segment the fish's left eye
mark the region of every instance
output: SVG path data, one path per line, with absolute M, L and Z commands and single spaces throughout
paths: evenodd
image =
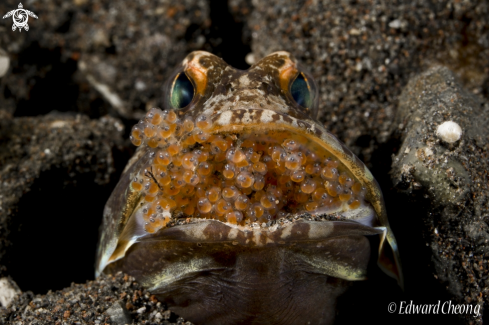
M 291 95 L 297 104 L 303 107 L 307 108 L 311 108 L 313 103 L 313 96 L 311 88 L 307 78 L 303 73 L 299 73 L 299 74 L 296 78 L 292 83 L 290 90 Z
M 177 109 L 184 108 L 190 104 L 194 96 L 195 90 L 194 86 L 185 73 L 181 71 L 175 78 L 171 86 L 170 97 L 170 103 L 173 109 Z

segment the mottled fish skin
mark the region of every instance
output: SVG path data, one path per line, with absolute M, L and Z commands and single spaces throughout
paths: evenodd
M 97 274 L 122 270 L 133 275 L 160 298 L 172 297 L 168 303 L 175 306 L 174 310 L 190 320 L 207 324 L 238 323 L 250 316 L 245 313 L 258 313 L 265 307 L 238 299 L 240 304 L 250 303 L 251 308 L 242 310 L 236 317 L 227 316 L 225 310 L 236 307 L 231 302 L 212 302 L 208 305 L 197 307 L 192 305 L 192 301 L 209 301 L 199 293 L 182 293 L 181 285 L 185 287 L 188 283 L 200 283 L 203 291 L 226 286 L 211 276 L 199 282 L 198 272 L 228 272 L 229 266 L 216 256 L 225 252 L 232 261 L 241 261 L 245 255 L 247 262 L 261 260 L 248 254 L 252 251 L 257 255 L 275 261 L 288 259 L 289 253 L 293 248 L 289 247 L 287 240 L 293 241 L 306 251 L 310 249 L 308 242 L 320 239 L 321 245 L 344 256 L 345 235 L 351 239 L 351 253 L 360 258 L 357 265 L 350 264 L 346 270 L 340 270 L 337 262 L 325 261 L 317 265 L 306 257 L 296 252 L 315 267 L 323 268 L 330 279 L 317 287 L 330 292 L 327 297 L 304 292 L 291 300 L 301 306 L 297 299 L 304 300 L 304 295 L 309 295 L 324 305 L 325 311 L 317 312 L 302 305 L 302 312 L 294 309 L 290 314 L 308 312 L 313 322 L 324 324 L 332 323 L 336 297 L 343 292 L 344 280 L 360 280 L 365 278 L 368 244 L 364 240 L 366 235 L 381 234 L 378 264 L 386 273 L 396 278 L 401 286 L 403 281 L 397 245 L 389 224 L 381 190 L 367 167 L 342 143 L 326 130 L 317 119 L 318 95 L 314 99 L 314 103 L 308 108 L 298 105 L 291 96 L 290 83 L 298 73 L 305 71 L 288 52 L 276 52 L 267 56 L 245 71 L 234 69 L 217 56 L 201 51 L 190 53 L 183 61 L 181 69 L 192 79 L 195 89 L 195 93 L 190 105 L 176 112 L 180 118 L 196 118 L 204 116 L 212 122 L 212 133 L 237 133 L 247 130 L 284 130 L 306 135 L 328 151 L 345 166 L 367 190 L 366 199 L 374 210 L 375 218 L 369 226 L 350 221 L 342 222 L 298 222 L 289 228 L 261 230 L 235 227 L 216 221 L 171 228 L 156 235 L 131 237 L 132 242 L 128 245 L 125 235 L 128 231 L 128 219 L 137 213 L 135 209 L 139 196 L 130 186 L 130 182 L 137 173 L 151 158 L 151 150 L 141 146 L 129 164 L 105 208 L 97 260 Z M 235 271 L 231 278 L 261 280 L 242 271 Z M 284 292 L 270 284 L 270 295 L 281 301 Z M 202 248 L 189 257 L 182 252 L 192 248 L 197 242 Z M 282 272 L 268 264 L 263 272 Z M 145 262 L 149 271 L 136 270 Z M 249 288 L 242 291 L 252 295 L 256 288 Z M 236 292 L 229 288 L 224 290 L 230 295 Z M 276 323 L 296 323 L 287 319 Z M 183 254 L 181 258 L 172 258 L 173 254 Z M 289 273 L 295 275 L 299 270 L 293 269 Z M 169 255 L 162 257 L 162 251 L 167 251 Z M 201 246 L 199 240 L 206 241 Z M 266 307 L 268 303 L 260 300 Z M 141 251 L 148 253 L 142 256 Z

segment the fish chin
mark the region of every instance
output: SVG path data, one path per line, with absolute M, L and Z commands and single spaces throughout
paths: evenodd
M 267 320 L 282 318 L 281 324 L 288 324 L 293 319 L 304 319 L 319 324 L 328 324 L 334 321 L 336 299 L 350 285 L 351 281 L 364 280 L 370 255 L 370 245 L 366 235 L 377 235 L 378 231 L 355 222 L 339 221 L 311 221 L 299 220 L 277 228 L 247 230 L 212 220 L 203 220 L 195 223 L 171 227 L 141 239 L 127 250 L 125 258 L 108 265 L 106 271 L 110 273 L 120 270 L 133 276 L 161 301 L 167 303 L 170 308 L 184 318 L 198 324 L 245 323 L 250 315 L 260 315 L 258 323 L 268 324 Z M 286 315 L 279 314 L 287 309 Z M 232 309 L 234 313 L 224 313 Z M 293 306 L 286 309 L 282 306 Z

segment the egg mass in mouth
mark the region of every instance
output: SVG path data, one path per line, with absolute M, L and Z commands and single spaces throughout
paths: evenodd
M 132 188 L 141 194 L 144 228 L 146 232 L 153 233 L 166 226 L 174 218 L 189 218 L 212 219 L 243 226 L 256 222 L 268 226 L 274 226 L 274 220 L 304 213 L 329 215 L 333 213 L 356 209 L 365 205 L 365 187 L 332 155 L 316 143 L 305 136 L 286 130 L 266 129 L 262 131 L 245 130 L 241 133 L 213 132 L 212 123 L 199 116 L 195 122 L 188 118 L 182 121 L 176 117 L 174 112 L 153 109 L 132 129 L 131 140 L 136 145 L 146 145 L 151 148 L 152 159 L 134 178 L 131 184 Z

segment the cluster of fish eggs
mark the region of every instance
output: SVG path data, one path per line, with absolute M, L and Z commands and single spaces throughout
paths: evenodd
M 152 162 L 132 181 L 132 189 L 142 192 L 144 200 L 143 213 L 146 231 L 152 233 L 165 226 L 172 216 L 215 219 L 241 225 L 253 222 L 265 223 L 278 218 L 286 217 L 289 213 L 312 212 L 319 209 L 323 212 L 359 208 L 364 202 L 365 188 L 346 171 L 340 171 L 342 167 L 339 162 L 322 150 L 309 150 L 305 138 L 283 131 L 271 131 L 260 134 L 211 134 L 212 124 L 204 115 L 193 120 L 189 118 L 182 120 L 172 111 L 164 111 L 154 108 L 147 113 L 146 117 L 133 127 L 130 139 L 135 146 L 145 145 L 154 149 Z

